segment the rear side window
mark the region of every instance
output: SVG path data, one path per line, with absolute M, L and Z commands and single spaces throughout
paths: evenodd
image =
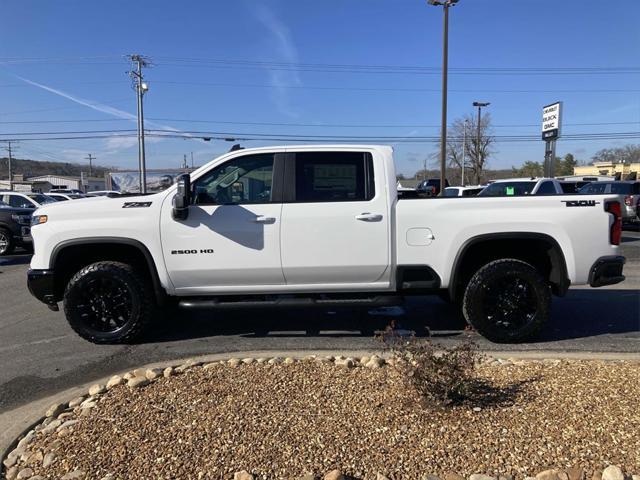
M 536 195 L 547 195 L 554 194 L 556 193 L 555 188 L 553 182 L 549 181 L 544 181 L 541 185 L 537 191 Z
M 366 201 L 372 199 L 375 194 L 374 188 L 373 163 L 371 155 L 365 152 L 304 152 L 296 154 L 295 169 L 295 202 L 329 202 Z
M 605 193 L 606 188 L 607 184 L 603 182 L 593 182 L 582 187 L 579 191 L 580 194 L 601 194 Z
M 629 183 L 612 183 L 611 186 L 611 193 L 616 194 L 623 194 L 628 195 L 634 193 L 633 190 L 633 184 Z

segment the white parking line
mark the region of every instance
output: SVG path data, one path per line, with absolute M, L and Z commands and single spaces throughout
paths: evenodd
M 45 344 L 64 339 L 69 337 L 72 335 L 64 335 L 55 337 L 52 338 L 44 339 L 26 343 L 20 344 L 11 345 L 6 347 L 0 347 L 0 352 L 4 352 L 18 349 L 24 347 L 41 344 Z

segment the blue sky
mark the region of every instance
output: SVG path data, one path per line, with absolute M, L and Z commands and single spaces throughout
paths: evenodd
M 155 65 L 145 72 L 151 89 L 144 99 L 147 128 L 244 134 L 275 134 L 414 137 L 438 135 L 440 118 L 440 74 L 436 71 L 403 72 L 396 70 L 329 67 L 325 65 L 357 65 L 439 67 L 441 63 L 442 11 L 421 0 L 374 0 L 164 1 L 0 1 L 3 22 L 0 37 L 0 133 L 134 129 L 136 124 L 127 117 L 135 112 L 135 97 L 126 71 L 130 68 L 124 54 L 139 53 L 149 56 Z M 588 0 L 463 0 L 450 13 L 450 68 L 636 68 L 636 73 L 534 74 L 451 72 L 449 83 L 449 120 L 471 113 L 473 100 L 489 101 L 496 135 L 538 135 L 542 106 L 557 100 L 564 101 L 564 133 L 640 132 L 640 0 L 609 2 Z M 137 167 L 136 138 L 19 142 L 18 156 L 79 162 L 89 153 L 98 157 L 98 163 L 127 168 Z M 193 153 L 198 165 L 229 149 L 230 143 L 192 139 L 148 139 L 147 167 L 179 167 L 184 154 Z M 543 141 L 498 144 L 488 167 L 501 168 L 543 158 Z M 432 143 L 395 143 L 398 170 L 411 174 L 438 148 Z M 635 141 L 631 140 L 559 140 L 557 154 L 573 153 L 585 161 L 597 150 Z M 318 66 L 273 69 L 273 62 L 288 64 L 322 64 Z M 219 61 L 271 62 L 267 65 L 215 63 Z M 285 142 L 247 141 L 246 146 Z M 596 123 L 609 125 L 571 125 L 579 123 Z

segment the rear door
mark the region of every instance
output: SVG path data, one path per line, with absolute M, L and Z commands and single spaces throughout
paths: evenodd
M 281 250 L 283 271 L 287 285 L 324 285 L 333 290 L 349 289 L 358 284 L 388 283 L 390 256 L 390 224 L 383 159 L 364 151 L 302 151 L 288 154 L 285 171 L 281 234 Z

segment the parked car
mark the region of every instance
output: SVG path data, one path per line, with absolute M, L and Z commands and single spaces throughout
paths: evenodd
M 577 203 L 575 195 L 504 198 L 480 197 L 451 199 L 446 197 L 398 199 L 392 149 L 384 146 L 353 145 L 295 146 L 247 149 L 229 152 L 185 176 L 167 190 L 149 195 L 125 196 L 104 201 L 64 202 L 43 207 L 32 218 L 35 252 L 27 275 L 30 292 L 54 311 L 62 301 L 70 327 L 85 339 L 97 343 L 131 342 L 155 326 L 155 308 L 175 302 L 187 309 L 270 308 L 398 305 L 405 296 L 437 294 L 461 303 L 466 320 L 483 336 L 498 342 L 519 342 L 536 335 L 550 316 L 552 294 L 563 296 L 571 285 L 603 286 L 623 282 L 624 257 L 620 256 L 621 225 L 619 204 L 615 195 L 586 195 Z
M 88 192 L 87 191 L 86 196 L 90 197 L 109 196 L 118 196 L 122 195 L 122 192 L 110 190 L 105 190 L 103 191 L 96 191 Z
M 17 208 L 26 208 L 35 209 L 49 203 L 54 203 L 57 201 L 49 196 L 41 193 L 6 191 L 0 191 L 0 201 L 2 201 L 10 206 Z
M 10 206 L 5 203 L 0 201 L 0 256 L 11 254 L 16 247 L 32 248 L 32 239 L 30 230 L 32 209 L 15 208 Z
M 598 194 L 610 194 L 619 195 L 622 208 L 622 218 L 624 222 L 637 222 L 640 211 L 637 206 L 640 204 L 640 181 L 619 181 L 603 182 L 596 182 L 590 183 L 581 188 L 578 193 L 587 195 Z
M 455 187 L 446 187 L 444 191 L 444 197 L 460 197 L 477 196 L 486 186 L 457 186 Z
M 48 192 L 47 196 L 48 196 L 52 198 L 57 201 L 65 201 L 86 198 L 85 194 L 69 193 Z
M 434 179 L 428 179 L 421 182 L 416 186 L 416 190 L 419 194 L 429 196 L 438 196 L 441 190 L 440 183 L 440 179 L 436 178 Z M 450 185 L 447 179 L 445 179 L 445 188 Z
M 54 188 L 56 189 L 51 189 L 48 193 L 54 193 L 71 194 L 84 195 L 84 192 L 78 189 Z
M 478 195 L 483 197 L 520 196 L 557 195 L 564 193 L 561 185 L 559 181 L 553 178 L 543 178 L 531 177 L 529 178 L 519 178 L 496 180 L 482 190 Z

